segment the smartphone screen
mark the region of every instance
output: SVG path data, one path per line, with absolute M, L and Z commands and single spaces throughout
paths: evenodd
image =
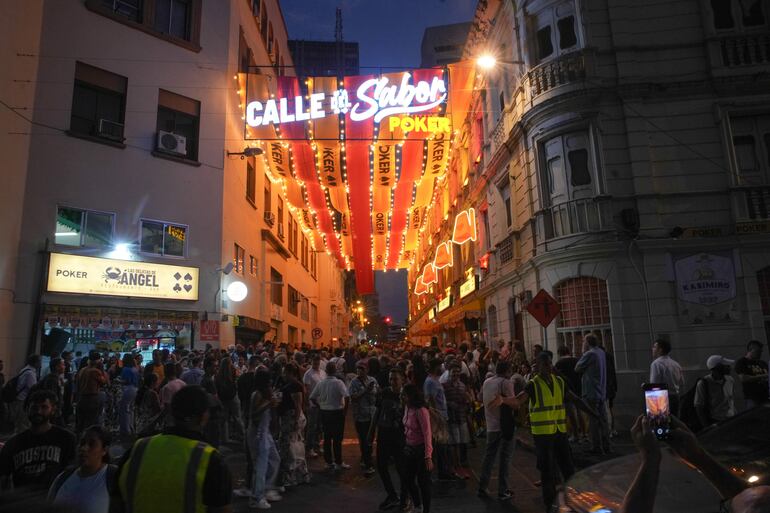
M 647 385 L 644 391 L 647 417 L 652 421 L 652 428 L 654 433 L 658 439 L 666 439 L 669 433 L 669 421 L 670 413 L 668 391 L 665 386 Z

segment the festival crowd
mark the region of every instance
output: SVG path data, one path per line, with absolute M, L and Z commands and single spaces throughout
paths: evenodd
M 292 489 L 312 481 L 307 459 L 323 458 L 328 472 L 347 472 L 355 462 L 344 462 L 342 446 L 349 409 L 358 442 L 360 472 L 367 477 L 378 473 L 386 494 L 379 509 L 430 513 L 433 482 L 470 479 L 469 451 L 482 436 L 486 439 L 476 495 L 486 501 L 493 496 L 488 487 L 497 463 L 499 501 L 516 500 L 509 479 L 517 428 L 531 432 L 546 510 L 555 500 L 558 487 L 574 473 L 572 446 L 583 443 L 598 455 L 612 454 L 611 438 L 616 434 L 612 411 L 617 385 L 612 357 L 596 334 L 586 333 L 579 359 L 560 346 L 556 363 L 552 353 L 535 344 L 529 356 L 520 342 L 488 346 L 482 341 L 466 341 L 457 347 L 440 348 L 435 338 L 429 347 L 314 349 L 304 345 L 296 350 L 266 341 L 253 346 L 154 352 L 146 363 L 140 354 L 65 353 L 54 355 L 43 373 L 40 355 L 30 355 L 25 366 L 5 384 L 0 361 L 1 420 L 15 432 L 0 450 L 0 510 L 42 501 L 50 511 L 109 512 L 192 511 L 231 512 L 234 495 L 248 498 L 251 509 L 271 509 Z M 704 426 L 734 414 L 729 360 L 716 354 L 707 361 L 709 374 L 696 382 L 690 401 Z M 681 367 L 669 357 L 671 344 L 662 339 L 654 342 L 651 381 L 668 383 L 675 415 L 686 400 Z M 767 364 L 761 359 L 762 345 L 753 340 L 740 364 L 742 383 L 756 405 L 767 401 Z M 242 450 L 246 459 L 245 476 L 236 480 L 223 454 Z M 643 454 L 655 451 L 639 421 L 631 434 Z M 673 430 L 676 438 L 689 439 L 693 434 L 680 422 Z M 110 461 L 114 444 L 125 448 L 118 461 Z M 632 492 L 623 511 L 638 511 Z

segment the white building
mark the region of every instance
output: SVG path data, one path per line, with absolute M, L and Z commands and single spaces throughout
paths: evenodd
M 618 408 L 631 415 L 641 410 L 640 384 L 648 379 L 652 340 L 661 336 L 673 342 L 673 356 L 687 369 L 689 386 L 703 373 L 708 355 L 742 356 L 748 339 L 767 340 L 770 315 L 770 195 L 770 54 L 768 49 L 769 7 L 763 0 L 711 2 L 696 0 L 626 2 L 539 1 L 491 2 L 479 8 L 481 32 L 471 33 L 465 57 L 496 53 L 498 67 L 483 75 L 475 112 L 483 113 L 478 155 L 466 147 L 466 160 L 477 163 L 454 211 L 473 206 L 479 211 L 480 241 L 475 258 L 489 258 L 489 270 L 481 270 L 476 300 L 483 301 L 488 339 L 545 344 L 551 351 L 564 344 L 579 355 L 585 332 L 596 332 L 614 356 L 619 381 Z M 541 288 L 560 301 L 561 314 L 545 331 L 524 308 Z
M 41 343 L 53 327 L 65 330 L 79 342 L 77 349 L 129 340 L 176 337 L 178 346 L 226 345 L 265 338 L 291 343 L 312 342 L 313 331 L 323 343 L 346 336 L 342 273 L 325 253 L 314 253 L 284 206 L 281 190 L 266 177 L 262 157 L 240 155 L 247 146 L 238 91 L 246 71 L 272 75 L 292 72 L 286 30 L 277 0 L 212 2 L 171 0 L 120 1 L 102 0 L 44 2 L 36 0 L 19 5 L 3 3 L 3 21 L 14 20 L 16 29 L 3 31 L 3 63 L 13 84 L 3 83 L 3 95 L 31 124 L 3 109 L 2 150 L 9 159 L 9 179 L 3 233 L 2 322 L 0 354 L 14 371 L 28 353 L 41 350 Z M 51 253 L 112 259 L 92 262 L 95 271 L 76 286 L 65 280 L 56 293 L 48 290 L 48 263 Z M 175 292 L 146 291 L 134 281 L 133 289 L 119 288 L 116 276 L 174 274 L 171 267 L 153 268 L 148 263 L 182 267 Z M 242 281 L 249 291 L 243 302 L 234 302 L 225 291 L 233 281 Z M 92 274 L 106 267 L 114 268 L 101 277 Z

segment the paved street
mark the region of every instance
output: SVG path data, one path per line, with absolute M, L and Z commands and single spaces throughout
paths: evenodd
M 377 475 L 366 477 L 358 466 L 359 452 L 352 424 L 348 422 L 343 450 L 344 460 L 352 466 L 350 470 L 333 472 L 326 470 L 322 457 L 308 461 L 314 478 L 312 483 L 287 490 L 283 501 L 273 504 L 273 511 L 291 513 L 310 510 L 320 513 L 337 513 L 347 508 L 356 512 L 374 512 L 385 496 L 381 482 Z M 478 447 L 469 451 L 473 478 L 462 482 L 434 482 L 432 510 L 442 512 L 473 513 L 502 511 L 528 513 L 543 513 L 540 489 L 536 484 L 539 479 L 533 452 L 526 446 L 529 442 L 525 434 L 514 452 L 510 485 L 515 493 L 514 501 L 501 502 L 496 499 L 482 500 L 476 497 L 478 478 L 484 447 L 484 439 L 478 439 Z M 236 479 L 242 478 L 245 466 L 245 460 L 242 454 L 224 448 Z M 584 467 L 598 461 L 587 454 L 587 446 L 579 446 L 574 449 L 577 467 Z M 618 455 L 627 453 L 632 450 L 629 440 L 616 439 L 614 447 Z M 247 499 L 235 497 L 235 512 L 249 511 Z M 495 470 L 489 488 L 493 496 L 497 494 L 497 475 Z

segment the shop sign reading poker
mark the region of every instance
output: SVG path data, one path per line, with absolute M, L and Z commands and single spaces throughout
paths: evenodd
M 334 91 L 329 101 L 331 112 L 327 112 L 324 108 L 328 96 L 323 92 L 311 93 L 306 100 L 303 96 L 249 102 L 246 107 L 246 123 L 250 126 L 255 127 L 319 119 L 331 114 L 349 113 L 351 120 L 357 122 L 372 118 L 376 124 L 389 116 L 400 114 L 412 114 L 432 110 L 447 100 L 447 90 L 445 81 L 435 76 L 430 82 L 422 80 L 414 84 L 410 83 L 410 73 L 404 73 L 400 83 L 391 83 L 388 77 L 373 78 L 365 81 L 356 89 L 353 103 L 349 99 L 351 95 L 345 88 Z M 448 121 L 441 118 L 422 120 L 404 118 L 410 121 L 401 122 L 404 130 L 424 127 L 433 131 L 449 131 Z M 394 128 L 399 124 L 394 122 L 390 129 Z M 293 109 L 288 108 L 291 103 Z M 402 124 L 409 123 L 406 127 Z
M 76 293 L 86 294 L 185 300 L 198 300 L 198 268 L 111 259 L 52 253 L 49 261 L 47 289 L 50 292 Z

